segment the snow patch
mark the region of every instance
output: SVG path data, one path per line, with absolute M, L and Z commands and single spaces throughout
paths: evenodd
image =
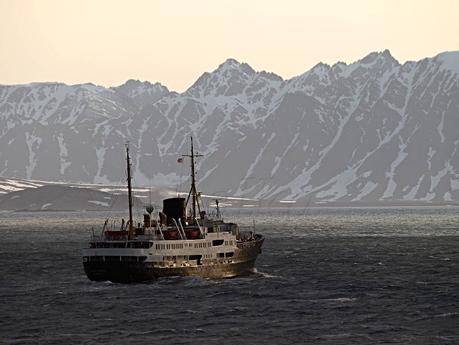
M 42 139 L 28 132 L 26 132 L 26 141 L 28 149 L 29 162 L 27 167 L 26 168 L 26 174 L 28 179 L 30 179 L 35 168 L 37 164 L 36 154 L 35 153 L 38 149 L 42 141 Z
M 65 144 L 64 139 L 63 133 L 60 133 L 58 137 L 57 137 L 59 148 L 60 171 L 60 174 L 63 175 L 65 174 L 65 170 L 71 165 L 71 163 L 68 159 L 68 150 Z
M 109 203 L 107 202 L 99 201 L 89 200 L 88 203 L 91 203 L 96 205 L 105 207 L 109 207 Z
M 378 184 L 372 181 L 368 181 L 365 186 L 361 189 L 360 193 L 352 200 L 355 201 L 359 201 L 364 197 L 369 194 L 376 188 L 378 187 Z

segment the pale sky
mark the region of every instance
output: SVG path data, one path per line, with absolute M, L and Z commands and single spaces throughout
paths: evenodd
M 388 49 L 398 61 L 416 60 L 445 51 L 459 50 L 459 0 L 297 0 L 262 1 L 256 0 L 163 0 L 0 0 L 0 84 L 13 84 L 44 81 L 58 81 L 72 84 L 89 82 L 106 86 L 120 85 L 129 79 L 147 80 L 151 82 L 160 82 L 173 91 L 185 91 L 204 71 L 212 71 L 221 63 L 230 57 L 249 64 L 256 70 L 266 70 L 287 78 L 303 73 L 319 62 L 332 64 L 338 61 L 352 62 L 374 51 Z

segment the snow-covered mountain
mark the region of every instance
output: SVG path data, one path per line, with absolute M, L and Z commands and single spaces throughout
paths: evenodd
M 198 162 L 200 188 L 206 193 L 268 199 L 292 199 L 300 201 L 351 201 L 402 200 L 459 201 L 459 52 L 447 52 L 415 62 L 398 63 L 387 50 L 373 53 L 351 64 L 337 63 L 332 66 L 320 63 L 302 75 L 286 80 L 272 73 L 254 71 L 248 64 L 229 59 L 212 72 L 203 74 L 185 93 L 170 92 L 165 86 L 130 80 L 119 87 L 107 88 L 87 84 L 70 86 L 56 83 L 36 83 L 25 85 L 0 86 L 0 174 L 4 176 L 43 180 L 102 183 L 118 183 L 124 179 L 124 143 L 130 141 L 136 184 L 174 186 L 186 180 L 188 164 L 177 164 L 177 158 L 188 151 L 190 134 L 194 136 L 196 147 L 204 155 Z

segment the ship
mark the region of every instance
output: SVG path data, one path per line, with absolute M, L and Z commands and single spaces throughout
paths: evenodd
M 191 136 L 191 149 L 189 154 L 182 155 L 178 160 L 189 159 L 191 170 L 190 177 L 191 186 L 186 198 L 180 196 L 164 199 L 162 203 L 162 210 L 156 212 L 152 204 L 146 205 L 142 223 L 133 223 L 133 201 L 131 181 L 131 162 L 128 144 L 126 148 L 127 182 L 129 218 L 127 222 L 121 220 L 121 225 L 115 228 L 115 223 L 106 220 L 100 234 L 92 233 L 87 247 L 82 250 L 83 268 L 90 281 L 109 281 L 117 283 L 129 283 L 154 281 L 161 277 L 178 276 L 191 276 L 207 278 L 230 278 L 253 273 L 257 257 L 261 252 L 264 236 L 255 233 L 255 229 L 242 231 L 237 223 L 223 221 L 219 206 L 219 201 L 215 199 L 216 213 L 210 217 L 201 206 L 201 196 L 196 187 L 195 159 L 203 155 L 195 154 Z

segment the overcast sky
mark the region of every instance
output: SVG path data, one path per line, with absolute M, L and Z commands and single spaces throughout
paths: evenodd
M 157 0 L 0 0 L 0 84 L 13 84 L 37 81 L 59 81 L 71 84 L 89 82 L 106 86 L 118 85 L 129 79 L 158 81 L 175 91 L 185 91 L 204 71 L 211 71 L 229 57 L 248 63 L 255 69 L 274 72 L 286 78 L 301 74 L 319 62 L 332 64 L 338 61 L 352 62 L 371 52 L 389 49 L 394 57 L 402 62 L 435 55 L 443 51 L 459 50 L 459 0 L 339 0 L 299 1 L 281 0 L 277 1 L 239 0 L 224 1 L 212 0 Z

